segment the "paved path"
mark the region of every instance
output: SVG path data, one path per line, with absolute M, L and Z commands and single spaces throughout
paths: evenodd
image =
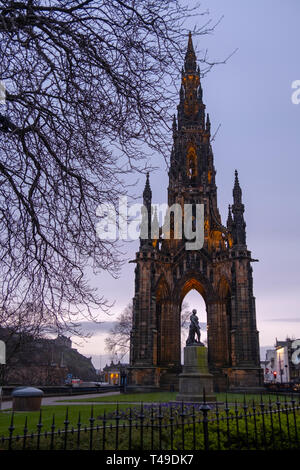
M 107 392 L 103 393 L 91 394 L 80 395 L 69 397 L 71 396 L 57 396 L 49 397 L 45 396 L 42 400 L 42 406 L 52 405 L 56 405 L 54 406 L 60 405 L 64 406 L 69 405 L 73 405 L 80 404 L 84 405 L 86 404 L 90 405 L 95 404 L 99 404 L 99 402 L 74 402 L 75 399 L 81 400 L 87 398 L 97 398 L 106 396 L 119 395 L 121 392 Z M 7 409 L 12 408 L 12 401 L 3 401 L 2 404 L 2 411 Z M 58 401 L 61 400 L 67 400 L 69 399 L 73 401 Z M 107 404 L 111 404 L 109 401 Z
M 90 401 L 86 402 L 81 400 L 87 398 L 89 399 L 103 397 L 107 396 L 120 395 L 120 392 L 104 392 L 106 393 L 89 394 L 66 396 L 43 397 L 42 402 L 42 406 L 48 406 L 52 405 L 59 406 L 85 405 L 112 405 L 117 403 L 126 405 L 130 403 L 131 404 L 140 405 L 141 402 L 121 401 L 110 402 L 100 401 Z M 6 410 L 12 408 L 12 401 L 6 401 L 2 403 L 2 410 Z M 153 404 L 153 402 L 143 402 L 144 405 L 149 405 Z M 224 402 L 217 402 L 221 405 Z M 77 399 L 79 401 L 73 401 Z M 71 401 L 67 401 L 70 399 Z

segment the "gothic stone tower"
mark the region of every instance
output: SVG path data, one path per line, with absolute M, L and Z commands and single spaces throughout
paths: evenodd
M 229 210 L 226 226 L 222 225 L 217 203 L 217 189 L 215 178 L 214 158 L 210 141 L 210 120 L 203 104 L 199 70 L 190 34 L 183 71 L 177 117 L 173 123 L 173 147 L 170 160 L 168 199 L 169 206 L 175 203 L 184 204 L 204 204 L 204 244 L 201 250 L 185 250 L 185 240 L 163 238 L 161 228 L 157 239 L 140 239 L 140 248 L 135 260 L 135 293 L 133 301 L 133 323 L 131 338 L 129 384 L 133 386 L 169 388 L 171 384 L 178 385 L 177 375 L 181 370 L 180 314 L 183 298 L 191 289 L 195 289 L 202 295 L 206 305 L 207 317 L 209 368 L 214 377 L 215 389 L 255 387 L 262 385 L 262 378 L 260 366 L 258 333 L 256 324 L 255 300 L 253 292 L 251 253 L 247 248 L 242 193 L 236 171 L 233 193 L 233 203 Z M 148 210 L 148 225 L 149 237 L 154 225 L 158 225 L 157 214 L 150 211 L 152 195 L 148 174 L 143 195 L 144 204 Z

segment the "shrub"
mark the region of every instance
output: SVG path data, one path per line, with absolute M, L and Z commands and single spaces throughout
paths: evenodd
M 237 419 L 234 414 L 229 414 L 227 419 L 225 413 L 221 413 L 219 417 L 219 422 L 216 420 L 208 422 L 208 438 L 210 450 L 246 450 L 299 449 L 300 425 L 300 416 L 296 414 L 296 429 L 293 415 L 282 412 L 279 417 L 278 413 L 254 416 L 251 412 L 245 421 L 243 414 L 239 414 Z M 194 446 L 194 432 L 192 424 L 184 427 L 184 450 L 192 450 Z M 204 440 L 203 423 L 197 423 L 195 426 L 195 446 L 196 450 L 204 450 Z M 175 434 L 174 439 L 174 449 L 178 450 L 182 450 L 182 430 L 178 429 Z

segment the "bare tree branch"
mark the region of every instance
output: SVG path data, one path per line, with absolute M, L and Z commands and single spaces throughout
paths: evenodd
M 198 7 L 189 9 L 176 0 L 86 0 L 0 1 L 0 78 L 6 85 L 6 107 L 0 107 L 0 265 L 1 287 L 0 323 L 13 312 L 22 312 L 28 303 L 38 306 L 41 317 L 59 329 L 75 327 L 77 318 L 95 319 L 100 308 L 106 312 L 110 303 L 96 290 L 91 288 L 88 279 L 91 272 L 107 271 L 116 276 L 121 265 L 122 257 L 117 243 L 99 239 L 96 230 L 96 209 L 101 204 L 116 204 L 120 194 L 126 194 L 123 176 L 132 171 L 142 171 L 150 154 L 156 151 L 166 155 L 169 143 L 171 115 L 174 105 L 173 85 L 178 76 L 186 41 L 184 21 L 191 15 L 203 16 Z M 193 31 L 195 36 L 209 33 L 214 27 L 208 24 Z
M 122 360 L 129 351 L 130 347 L 130 334 L 132 327 L 132 317 L 133 313 L 132 308 L 132 304 L 131 302 L 117 318 L 114 327 L 110 330 L 110 334 L 105 339 L 105 346 L 107 351 L 113 356 L 118 358 L 118 360 Z M 181 326 L 182 330 L 187 330 L 189 326 L 189 319 L 191 312 L 187 303 L 183 301 L 181 312 Z M 182 336 L 182 344 L 184 344 L 186 339 Z

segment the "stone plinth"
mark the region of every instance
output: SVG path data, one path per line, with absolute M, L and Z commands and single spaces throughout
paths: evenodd
M 176 398 L 176 401 L 195 402 L 203 402 L 203 391 L 205 388 L 206 402 L 213 402 L 217 400 L 213 392 L 213 376 L 208 371 L 207 348 L 196 343 L 195 345 L 189 345 L 184 348 L 184 362 L 183 371 L 179 376 L 179 393 Z

